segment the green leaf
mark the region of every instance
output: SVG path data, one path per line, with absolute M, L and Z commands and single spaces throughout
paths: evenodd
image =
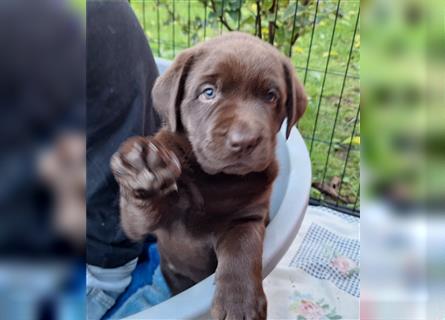
M 296 2 L 291 2 L 284 12 L 282 18 L 283 20 L 287 20 L 295 14 L 296 6 Z
M 238 11 L 240 7 L 241 1 L 243 0 L 230 0 L 228 4 L 229 4 L 229 8 L 233 10 L 237 10 Z
M 356 136 L 352 137 L 349 137 L 341 142 L 343 143 L 341 144 L 350 144 L 360 146 L 360 136 Z
M 275 13 L 268 12 L 267 15 L 267 20 L 270 21 L 274 21 L 275 19 Z M 278 18 L 277 19 L 278 21 Z
M 237 22 L 239 17 L 239 12 L 237 11 L 229 11 L 228 13 L 231 19 Z
M 269 10 L 272 5 L 273 1 L 274 0 L 263 0 L 262 3 L 262 8 L 265 10 Z
M 209 20 L 213 19 L 217 16 L 215 12 L 211 11 L 208 13 L 208 18 Z
M 242 20 L 242 25 L 252 25 L 252 27 L 255 22 L 255 20 L 254 16 L 251 15 Z

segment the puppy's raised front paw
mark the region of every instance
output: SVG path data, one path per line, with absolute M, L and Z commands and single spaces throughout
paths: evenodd
M 144 198 L 156 195 L 164 195 L 172 191 L 177 189 L 176 180 L 181 175 L 181 168 L 179 160 L 173 152 L 169 150 L 156 140 L 144 137 L 132 137 L 125 141 L 111 159 L 111 168 L 114 175 L 121 187 L 130 192 L 136 197 L 140 198 Z

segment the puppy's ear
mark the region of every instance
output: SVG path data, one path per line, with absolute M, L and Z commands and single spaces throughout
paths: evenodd
M 287 118 L 286 139 L 289 137 L 291 131 L 294 126 L 304 113 L 306 109 L 307 105 L 307 98 L 303 86 L 299 81 L 296 76 L 296 74 L 292 65 L 286 57 L 286 61 L 283 64 L 286 86 L 287 93 L 285 105 Z
M 152 92 L 153 106 L 167 126 L 169 130 L 173 132 L 182 130 L 180 107 L 185 91 L 185 87 L 187 76 L 193 63 L 194 57 L 194 49 L 187 49 L 177 56 L 177 57 L 171 66 L 167 69 L 165 73 L 156 80 Z

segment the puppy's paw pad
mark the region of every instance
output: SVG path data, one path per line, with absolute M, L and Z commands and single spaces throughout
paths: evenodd
M 181 174 L 181 168 L 178 159 L 174 153 L 167 149 L 160 143 L 152 139 L 141 137 L 131 138 L 124 142 L 118 151 L 113 156 L 111 160 L 111 166 L 113 174 L 120 185 L 132 191 L 136 197 L 148 197 L 158 193 L 165 194 L 177 189 L 176 178 Z
M 143 158 L 144 158 L 144 149 L 145 139 L 142 137 L 134 137 L 127 140 L 122 144 L 117 152 L 112 156 L 111 161 L 111 167 L 112 171 L 115 176 L 122 176 L 129 175 L 133 173 L 136 173 L 144 168 L 145 166 Z

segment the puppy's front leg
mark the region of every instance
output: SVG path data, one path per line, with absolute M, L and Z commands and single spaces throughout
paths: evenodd
M 255 320 L 266 319 L 267 311 L 267 303 L 262 284 L 262 252 L 265 226 L 263 221 L 251 221 L 232 226 L 220 234 L 216 240 L 216 251 L 218 262 L 216 273 L 216 291 L 211 312 L 214 319 L 230 319 L 237 320 L 242 319 Z
M 129 238 L 136 240 L 141 240 L 151 231 L 155 228 L 160 219 L 160 205 L 163 199 L 167 194 L 176 189 L 176 180 L 181 172 L 181 166 L 176 155 L 155 138 L 149 138 L 137 136 L 129 139 L 125 141 L 111 159 L 111 165 L 112 171 L 120 187 L 120 196 L 121 218 L 122 227 Z

